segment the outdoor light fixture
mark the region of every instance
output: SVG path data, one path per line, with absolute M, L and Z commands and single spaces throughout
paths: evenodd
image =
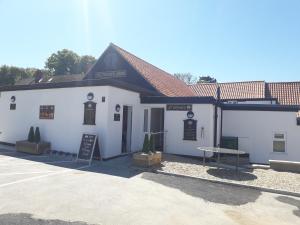
M 115 107 L 116 112 L 119 112 L 121 108 L 121 107 L 118 103 Z
M 194 117 L 194 113 L 192 111 L 188 111 L 187 113 L 187 117 L 190 119 L 192 119 Z
M 90 101 L 94 99 L 94 95 L 91 91 L 89 94 L 88 92 L 87 99 Z
M 11 102 L 14 103 L 16 99 L 16 97 L 14 96 L 11 97 Z

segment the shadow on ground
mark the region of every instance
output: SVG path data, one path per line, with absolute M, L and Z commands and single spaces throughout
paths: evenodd
M 283 203 L 288 204 L 292 206 L 294 206 L 298 208 L 299 209 L 297 209 L 293 211 L 294 215 L 298 216 L 299 218 L 300 216 L 300 201 L 299 199 L 291 198 L 293 197 L 283 196 L 280 196 L 276 197 L 277 200 Z
M 257 179 L 257 176 L 248 172 L 242 171 L 236 172 L 236 171 L 232 169 L 228 169 L 220 168 L 219 169 L 215 168 L 211 168 L 207 170 L 207 173 L 211 175 L 212 176 L 217 177 L 223 179 L 233 180 L 238 181 L 244 181 L 253 180 Z
M 8 150 L 6 149 L 0 149 L 0 156 L 7 156 L 12 158 L 21 159 L 25 161 L 22 163 L 30 163 L 34 162 L 47 164 L 50 165 L 67 169 L 74 169 L 80 171 L 90 172 L 95 173 L 99 173 L 126 178 L 130 178 L 135 176 L 139 174 L 144 171 L 141 169 L 132 167 L 132 161 L 130 156 L 124 156 L 105 161 L 101 161 L 95 160 L 91 163 L 93 164 L 89 167 L 84 167 L 88 165 L 88 162 L 76 162 L 76 158 L 70 154 L 67 155 L 58 153 L 57 154 L 53 154 L 33 155 L 25 153 L 17 152 L 12 148 Z M 11 160 L 9 160 L 2 163 L 9 164 Z M 78 168 L 82 167 L 84 168 Z
M 261 194 L 261 191 L 245 188 L 237 187 L 229 185 L 225 185 L 216 183 L 202 181 L 197 179 L 177 177 L 173 176 L 159 174 L 147 173 L 143 173 L 142 178 L 148 180 L 173 188 L 177 189 L 185 193 L 194 197 L 200 198 L 210 202 L 229 205 L 243 205 L 248 203 L 255 202 Z
M 4 214 L 0 215 L 0 225 L 17 225 L 21 224 L 28 225 L 88 225 L 87 223 L 81 222 L 71 222 L 59 220 L 48 220 L 33 218 L 31 214 L 20 213 L 18 214 Z

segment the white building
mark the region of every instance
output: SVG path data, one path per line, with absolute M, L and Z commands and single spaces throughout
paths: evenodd
M 104 52 L 87 74 L 58 76 L 48 80 L 44 79 L 27 81 L 13 86 L 0 87 L 0 142 L 14 145 L 16 141 L 26 139 L 30 126 L 40 127 L 42 140 L 51 142 L 52 150 L 74 153 L 78 153 L 82 133 L 94 133 L 98 135 L 100 151 L 103 158 L 108 158 L 141 150 L 145 133 L 150 132 L 155 133 L 155 148 L 164 152 L 185 155 L 202 156 L 196 148 L 200 146 L 217 146 L 221 144 L 221 136 L 234 137 L 238 142 L 238 148 L 249 153 L 251 162 L 267 164 L 269 159 L 276 159 L 300 161 L 300 127 L 296 121 L 296 116 L 299 106 L 289 105 L 279 105 L 277 98 L 256 96 L 254 98 L 224 99 L 221 87 L 221 98 L 219 102 L 216 98 L 216 88 L 211 95 L 198 93 L 195 89 L 201 90 L 200 85 L 190 87 L 171 75 L 148 63 L 115 45 L 111 44 Z M 234 104 L 243 102 L 245 104 Z

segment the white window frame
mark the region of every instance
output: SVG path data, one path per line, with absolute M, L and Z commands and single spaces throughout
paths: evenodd
M 278 131 L 274 132 L 273 131 L 272 142 L 272 153 L 281 154 L 286 154 L 287 152 L 287 136 L 286 132 Z M 274 151 L 274 141 L 284 141 L 284 151 Z M 284 135 L 284 137 L 282 138 L 276 138 L 275 135 L 277 134 Z

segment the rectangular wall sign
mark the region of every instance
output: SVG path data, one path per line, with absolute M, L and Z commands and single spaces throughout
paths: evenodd
M 182 105 L 181 103 L 181 105 L 177 104 L 168 104 L 167 106 L 167 110 L 172 111 L 191 111 L 192 109 L 192 105 L 190 104 L 186 104 Z

